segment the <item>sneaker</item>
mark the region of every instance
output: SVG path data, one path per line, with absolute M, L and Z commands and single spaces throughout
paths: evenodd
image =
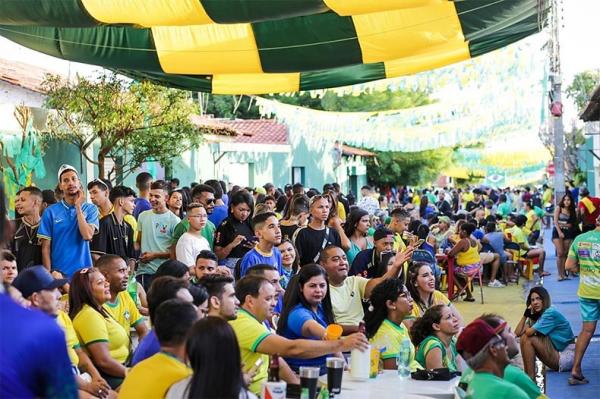
M 506 286 L 498 280 L 495 280 L 489 283 L 488 282 L 488 287 L 495 288 L 503 288 Z

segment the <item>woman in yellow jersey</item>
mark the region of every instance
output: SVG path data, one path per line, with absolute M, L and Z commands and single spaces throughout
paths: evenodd
M 455 314 L 460 326 L 464 325 L 463 320 L 458 310 L 454 307 L 449 299 L 441 292 L 435 289 L 435 277 L 432 269 L 429 264 L 422 262 L 415 262 L 408 268 L 408 276 L 407 287 L 413 299 L 414 304 L 412 314 L 405 319 L 404 324 L 410 328 L 414 320 L 422 317 L 429 308 L 438 305 L 445 305 L 451 308 Z
M 423 316 L 415 322 L 410 330 L 413 344 L 418 347 L 416 356 L 416 360 L 427 369 L 447 368 L 452 372 L 456 372 L 461 370 L 458 354 L 456 348 L 456 336 L 460 329 L 459 321 L 456 317 L 452 308 L 445 305 L 435 305 L 427 310 Z
M 110 300 L 110 289 L 108 281 L 97 268 L 84 268 L 75 273 L 72 278 L 69 294 L 69 315 L 73 321 L 73 325 L 81 343 L 90 355 L 93 363 L 106 381 L 114 389 L 120 386 L 126 374 L 126 369 L 124 365 L 129 355 L 129 341 L 128 334 L 120 324 L 110 316 L 103 306 L 106 301 Z
M 476 226 L 470 223 L 462 223 L 459 229 L 459 240 L 449 252 L 447 257 L 456 257 L 454 272 L 456 280 L 460 286 L 466 285 L 466 296 L 465 301 L 471 302 L 475 301 L 470 288 L 467 284 L 467 279 L 477 274 L 481 266 L 481 261 L 479 253 L 480 247 L 479 242 L 470 236 L 475 231 Z
M 371 307 L 365 317 L 366 334 L 371 344 L 385 349 L 381 356 L 383 361 L 384 369 L 397 369 L 397 360 L 403 341 L 408 340 L 410 347 L 410 364 L 411 372 L 423 367 L 415 359 L 415 349 L 410 340 L 408 328 L 403 324 L 403 320 L 412 313 L 413 302 L 409 292 L 399 279 L 390 279 L 382 282 L 373 289 L 370 297 Z

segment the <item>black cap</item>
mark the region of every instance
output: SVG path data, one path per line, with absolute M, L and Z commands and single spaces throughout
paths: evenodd
M 375 242 L 381 239 L 385 238 L 389 236 L 393 236 L 393 232 L 390 230 L 384 227 L 381 227 L 376 230 L 375 230 L 373 238 Z
M 51 290 L 62 286 L 68 282 L 68 279 L 54 279 L 44 266 L 32 266 L 20 272 L 12 285 L 22 293 L 23 297 L 27 298 L 36 292 L 43 290 Z

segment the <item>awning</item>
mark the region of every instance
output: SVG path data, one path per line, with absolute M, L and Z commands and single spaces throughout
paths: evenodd
M 170 86 L 197 91 L 227 94 L 255 94 L 329 88 L 406 75 L 443 66 L 480 55 L 505 46 L 540 31 L 550 4 L 547 0 L 411 0 L 405 1 L 317 0 L 130 0 L 125 2 L 114 0 L 29 0 L 0 2 L 0 35 L 29 48 L 64 59 L 102 66 L 138 79 L 147 79 Z

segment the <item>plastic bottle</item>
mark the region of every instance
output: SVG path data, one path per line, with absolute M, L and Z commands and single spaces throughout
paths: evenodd
M 364 352 L 359 349 L 352 349 L 351 353 L 350 362 L 350 374 L 354 379 L 359 380 L 367 380 L 369 379 L 371 360 L 371 345 L 368 345 L 366 350 Z M 365 326 L 362 320 L 359 325 L 359 332 L 365 334 Z
M 403 380 L 410 378 L 411 372 L 410 368 L 411 356 L 411 343 L 408 337 L 406 335 L 401 342 L 398 354 L 397 360 L 397 364 L 398 376 Z

